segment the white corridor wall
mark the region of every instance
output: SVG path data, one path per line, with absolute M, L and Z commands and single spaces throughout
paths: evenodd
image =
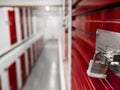
M 60 17 L 59 16 L 55 16 L 49 15 L 46 20 L 45 34 L 44 38 L 45 40 L 54 39 L 59 39 L 61 36 L 61 30 Z

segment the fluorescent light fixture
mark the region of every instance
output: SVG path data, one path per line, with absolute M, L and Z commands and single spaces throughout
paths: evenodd
M 47 11 L 51 11 L 50 10 L 49 6 L 45 6 L 45 10 Z

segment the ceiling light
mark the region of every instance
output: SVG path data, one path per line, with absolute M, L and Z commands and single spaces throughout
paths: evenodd
M 50 8 L 47 6 L 45 6 L 45 10 L 48 11 L 50 11 Z

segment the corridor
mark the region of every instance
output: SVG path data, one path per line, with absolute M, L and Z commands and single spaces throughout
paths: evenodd
M 23 89 L 24 90 L 61 90 L 60 88 L 60 84 L 59 69 L 58 53 L 58 45 L 57 40 L 50 40 L 46 42 L 44 46 L 44 48 L 41 52 L 40 57 L 39 55 L 39 59 L 35 65 L 25 85 Z

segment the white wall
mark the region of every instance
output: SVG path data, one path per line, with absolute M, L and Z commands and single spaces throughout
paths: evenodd
M 47 18 L 46 23 L 45 32 L 44 36 L 45 34 L 44 38 L 45 40 L 54 39 L 58 39 L 61 35 L 60 21 L 60 17 L 59 16 L 55 16 L 49 15 Z
M 62 37 L 62 32 L 63 34 L 62 29 L 62 24 L 61 19 L 62 21 L 61 14 L 61 9 L 60 8 L 62 7 L 50 7 L 50 11 L 46 11 L 45 8 L 46 7 L 42 7 L 38 8 L 34 8 L 33 11 L 33 15 L 38 17 L 42 17 L 43 20 L 40 20 L 44 23 L 37 23 L 41 25 L 41 24 L 45 24 L 41 26 L 45 26 L 43 27 L 44 35 L 44 40 L 46 41 L 50 39 L 58 39 Z

